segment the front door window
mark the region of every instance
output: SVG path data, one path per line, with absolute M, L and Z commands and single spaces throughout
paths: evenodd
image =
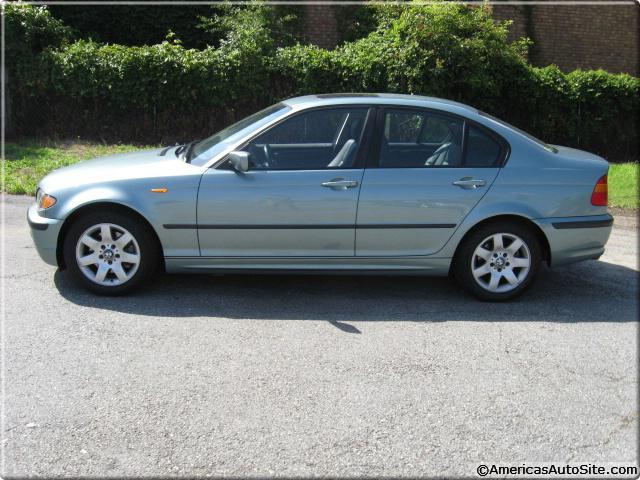
M 346 169 L 353 168 L 361 141 L 368 108 L 349 108 L 321 109 L 299 114 L 268 130 L 249 143 L 244 150 L 250 153 L 251 170 L 305 170 Z

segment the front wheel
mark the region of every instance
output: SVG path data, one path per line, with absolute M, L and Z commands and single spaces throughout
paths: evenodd
M 523 225 L 500 222 L 481 227 L 464 240 L 454 260 L 454 274 L 457 280 L 471 293 L 479 299 L 490 301 L 502 301 L 511 299 L 523 292 L 531 283 L 538 269 L 541 255 L 539 242 L 531 230 Z
M 131 218 L 118 213 L 96 212 L 84 216 L 74 222 L 65 238 L 63 248 L 65 263 L 75 280 L 90 291 L 105 295 L 116 295 L 130 292 L 147 280 L 157 271 L 159 252 L 154 238 L 146 226 Z

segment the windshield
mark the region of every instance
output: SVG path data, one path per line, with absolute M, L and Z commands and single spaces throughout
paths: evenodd
M 488 118 L 494 121 L 499 124 L 515 131 L 523 135 L 529 139 L 533 141 L 547 150 L 554 153 L 558 153 L 558 150 L 554 147 L 546 143 L 534 136 L 502 120 L 482 111 L 478 111 L 479 114 Z
M 205 139 L 193 146 L 190 162 L 195 165 L 202 166 L 236 142 L 240 140 L 247 135 L 288 112 L 292 108 L 280 103 L 278 103 L 251 115 Z

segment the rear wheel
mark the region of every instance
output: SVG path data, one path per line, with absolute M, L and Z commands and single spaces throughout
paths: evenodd
M 524 225 L 498 222 L 481 227 L 466 238 L 460 248 L 454 261 L 454 274 L 457 280 L 471 293 L 479 299 L 491 301 L 504 301 L 515 297 L 524 291 L 530 284 L 538 270 L 541 255 L 539 243 L 534 233 Z
M 127 293 L 138 287 L 155 273 L 159 264 L 159 251 L 155 239 L 147 227 L 136 220 L 119 213 L 103 212 L 95 212 L 81 217 L 72 225 L 65 238 L 63 249 L 65 262 L 74 280 L 93 292 L 105 295 L 114 295 Z

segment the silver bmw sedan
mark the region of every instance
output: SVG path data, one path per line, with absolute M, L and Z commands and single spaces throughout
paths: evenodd
M 76 281 L 97 294 L 128 293 L 162 272 L 293 272 L 428 275 L 451 275 L 472 294 L 485 301 L 509 300 L 524 291 L 531 283 L 542 261 L 552 266 L 601 257 L 614 221 L 607 211 L 607 162 L 596 155 L 565 147 L 549 145 L 520 130 L 467 105 L 435 98 L 384 94 L 320 94 L 289 99 L 258 112 L 199 142 L 100 158 L 56 170 L 42 179 L 27 217 L 36 247 L 43 261 L 67 270 Z

